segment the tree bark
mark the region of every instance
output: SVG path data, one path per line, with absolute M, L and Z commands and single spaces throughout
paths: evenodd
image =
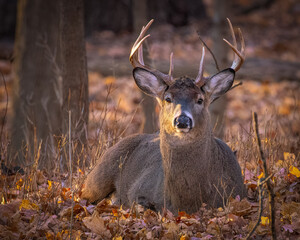
M 228 31 L 229 28 L 226 25 L 227 10 L 226 7 L 228 2 L 221 0 L 214 0 L 214 13 L 213 20 L 214 24 L 213 33 L 213 51 L 216 58 L 218 62 L 220 69 L 228 68 L 228 48 L 224 42 L 223 39 Z M 210 106 L 211 120 L 215 135 L 220 138 L 223 138 L 224 134 L 224 116 L 227 104 L 227 98 L 225 94 Z
M 87 128 L 89 108 L 88 95 L 88 82 L 87 67 L 84 34 L 84 23 L 83 21 L 84 17 L 83 0 L 62 0 L 61 3 L 62 8 L 61 17 L 61 39 L 62 65 L 63 91 L 63 103 L 62 107 L 63 119 L 63 135 L 67 137 L 69 130 L 69 111 L 71 111 L 71 122 L 72 144 L 78 154 L 81 151 L 82 147 L 86 145 L 87 141 Z M 79 161 L 81 166 L 82 161 Z
M 14 53 L 15 57 L 14 64 L 15 75 L 14 82 L 14 90 L 13 103 L 14 115 L 11 128 L 11 136 L 12 142 L 9 150 L 10 162 L 14 165 L 23 166 L 32 164 L 38 161 L 41 167 L 51 167 L 51 161 L 49 161 L 52 155 L 51 149 L 54 147 L 53 135 L 59 134 L 61 129 L 60 98 L 57 88 L 59 84 L 59 78 L 57 70 L 57 57 L 56 53 L 59 47 L 59 1 L 20 0 L 18 1 L 16 37 Z M 42 155 L 37 159 L 38 151 Z M 42 144 L 39 151 L 39 144 Z
M 57 165 L 57 144 L 54 137 L 67 135 L 69 131 L 69 110 L 72 114 L 72 121 L 71 125 L 73 149 L 81 149 L 87 141 L 88 105 L 88 84 L 83 22 L 83 0 L 70 1 L 66 0 L 60 1 L 19 0 L 18 5 L 17 27 L 16 34 L 14 67 L 15 71 L 13 104 L 14 114 L 11 129 L 11 137 L 12 141 L 9 151 L 9 159 L 13 165 L 24 167 L 38 162 L 38 168 L 50 169 Z M 60 168 L 65 169 L 67 158 L 64 151 Z
M 142 107 L 144 118 L 141 128 L 141 131 L 145 133 L 153 133 L 158 130 L 158 119 L 157 121 L 158 116 L 155 113 L 156 102 L 153 98 L 143 93 L 142 94 L 143 102 L 141 103 Z M 133 15 L 134 31 L 137 36 L 140 32 L 142 28 L 142 26 L 147 24 L 147 1 L 145 0 L 133 0 Z M 147 51 L 147 47 L 146 49 L 144 45 L 144 57 L 147 63 L 147 58 L 148 56 Z

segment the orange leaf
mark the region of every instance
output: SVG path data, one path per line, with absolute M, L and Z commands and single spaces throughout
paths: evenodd
M 300 177 L 300 173 L 299 169 L 293 166 L 290 166 L 289 171 L 289 172 L 298 178 Z
M 264 178 L 264 173 L 262 171 L 261 174 L 256 178 L 261 179 L 263 176 Z
M 48 190 L 51 191 L 52 187 L 52 181 L 48 180 Z
M 119 215 L 119 214 L 118 210 L 114 209 L 112 209 L 113 216 L 118 217 Z
M 79 173 L 82 175 L 84 175 L 84 173 L 79 167 Z
M 279 160 L 274 164 L 278 167 L 282 167 L 283 165 L 283 161 L 281 160 Z
M 34 210 L 39 210 L 39 208 L 36 204 L 31 202 L 30 200 L 25 199 L 23 200 L 22 201 L 22 202 L 19 207 L 20 211 L 21 209 Z
M 21 177 L 16 183 L 17 190 L 20 190 L 22 187 L 24 183 L 24 181 Z
M 286 161 L 290 161 L 288 160 L 294 161 L 295 159 L 295 154 L 287 152 L 284 152 L 284 160 Z
M 119 237 L 114 237 L 113 240 L 122 240 L 123 239 L 122 236 L 117 236 Z
M 262 215 L 261 219 L 261 223 L 264 227 L 265 226 L 269 224 L 269 217 L 263 217 Z
M 184 236 L 183 234 L 180 238 L 180 240 L 186 240 L 190 238 L 185 234 Z

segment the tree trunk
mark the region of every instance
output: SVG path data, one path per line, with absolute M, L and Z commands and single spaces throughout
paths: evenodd
M 38 162 L 38 168 L 52 169 L 57 163 L 53 160 L 57 153 L 57 145 L 53 136 L 67 136 L 69 131 L 69 110 L 72 114 L 72 121 L 71 125 L 73 149 L 80 151 L 87 141 L 88 105 L 88 82 L 83 23 L 83 0 L 69 1 L 59 1 L 19 0 L 15 48 L 15 57 L 14 66 L 15 70 L 13 106 L 14 110 L 14 115 L 11 128 L 11 137 L 12 141 L 9 151 L 10 160 L 13 165 L 24 167 Z M 64 149 L 62 166 L 65 170 L 68 149 Z M 76 155 L 76 160 L 80 158 Z
M 9 161 L 14 165 L 23 166 L 34 163 L 38 160 L 39 167 L 52 167 L 51 157 L 54 144 L 53 135 L 59 134 L 61 129 L 60 98 L 59 91 L 57 91 L 59 84 L 59 72 L 57 68 L 57 58 L 56 53 L 59 48 L 59 1 L 19 0 L 18 3 L 16 36 L 14 53 L 15 57 L 14 62 L 14 69 L 15 71 L 13 105 L 14 113 L 11 129 L 11 137 L 12 141 L 9 151 Z M 40 159 L 36 159 L 39 151 L 41 154 Z M 42 144 L 39 150 L 39 144 Z
M 213 33 L 213 51 L 216 58 L 218 62 L 220 69 L 228 68 L 228 58 L 227 60 L 228 46 L 224 43 L 223 38 L 225 37 L 229 30 L 228 26 L 226 26 L 226 19 L 227 15 L 226 7 L 228 3 L 222 0 L 214 0 L 214 13 L 213 20 L 214 24 Z M 227 100 L 226 95 L 224 95 L 210 106 L 211 117 L 212 125 L 214 130 L 214 134 L 219 138 L 223 138 L 224 134 L 224 115 L 226 108 L 227 104 Z
M 153 133 L 158 130 L 158 119 L 157 121 L 158 116 L 156 116 L 155 111 L 156 104 L 155 100 L 151 97 L 143 93 L 142 94 L 143 102 L 141 103 L 144 117 L 143 123 L 141 127 L 141 131 L 145 133 Z M 147 1 L 145 0 L 133 0 L 133 15 L 134 31 L 137 36 L 140 32 L 143 26 L 147 24 Z M 146 49 L 144 45 L 144 57 L 147 63 L 147 58 L 148 56 L 147 51 L 147 47 Z
M 61 17 L 61 39 L 62 65 L 63 91 L 63 103 L 62 107 L 63 115 L 63 135 L 68 136 L 69 130 L 69 110 L 71 113 L 71 129 L 73 149 L 75 149 L 75 153 L 79 153 L 87 143 L 87 128 L 89 108 L 88 95 L 88 82 L 87 67 L 84 34 L 84 23 L 83 21 L 84 17 L 83 0 L 62 0 L 61 3 L 62 8 Z M 78 164 L 82 165 L 82 158 L 76 155 L 76 159 L 80 159 Z

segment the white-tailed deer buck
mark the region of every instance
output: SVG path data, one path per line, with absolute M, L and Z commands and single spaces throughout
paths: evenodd
M 173 66 L 171 53 L 169 74 L 164 74 L 145 65 L 143 61 L 142 42 L 151 35 L 144 36 L 153 21 L 152 19 L 142 30 L 131 51 L 130 61 L 134 68 L 133 73 L 135 81 L 139 88 L 147 94 L 156 98 L 161 107 L 160 116 L 160 133 L 152 134 L 138 134 L 124 138 L 119 143 L 108 149 L 86 179 L 81 196 L 91 202 L 101 200 L 114 192 L 121 203 L 129 206 L 134 202 L 158 211 L 165 207 L 174 212 L 178 211 L 195 212 L 199 209 L 202 203 L 215 207 L 224 205 L 229 196 L 246 196 L 240 167 L 233 152 L 224 142 L 214 137 L 212 131 L 208 106 L 216 99 L 227 92 L 232 86 L 236 71 L 240 68 L 244 60 L 244 40 L 239 29 L 242 50 L 238 50 L 235 35 L 231 24 L 228 19 L 233 39 L 233 45 L 224 39 L 235 53 L 235 58 L 231 67 L 220 72 L 208 78 L 203 77 L 203 64 L 205 52 L 203 47 L 198 76 L 194 79 L 185 76 L 173 80 L 172 73 Z

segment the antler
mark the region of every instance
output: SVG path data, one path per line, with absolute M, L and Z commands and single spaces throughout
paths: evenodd
M 200 62 L 199 71 L 197 76 L 195 80 L 195 84 L 199 87 L 203 86 L 205 83 L 207 79 L 203 77 L 204 67 L 203 68 L 205 53 L 205 47 L 203 47 L 202 50 L 202 54 Z
M 134 68 L 139 67 L 147 70 L 151 72 L 155 75 L 161 78 L 167 85 L 171 85 L 173 80 L 172 76 L 173 66 L 173 62 L 172 57 L 173 59 L 173 53 L 171 53 L 170 58 L 170 65 L 169 74 L 165 74 L 155 69 L 150 68 L 150 67 L 145 65 L 144 63 L 143 56 L 143 50 L 142 43 L 151 35 L 149 34 L 145 36 L 146 31 L 149 29 L 154 20 L 152 18 L 146 26 L 143 26 L 139 36 L 132 47 L 129 59 L 131 63 Z
M 245 59 L 245 44 L 243 36 L 241 31 L 239 27 L 238 30 L 241 41 L 241 48 L 240 52 L 237 48 L 237 43 L 235 35 L 231 21 L 227 18 L 233 40 L 233 45 L 228 41 L 225 39 L 223 39 L 231 48 L 235 53 L 235 57 L 231 67 L 234 71 L 238 71 L 242 65 Z

